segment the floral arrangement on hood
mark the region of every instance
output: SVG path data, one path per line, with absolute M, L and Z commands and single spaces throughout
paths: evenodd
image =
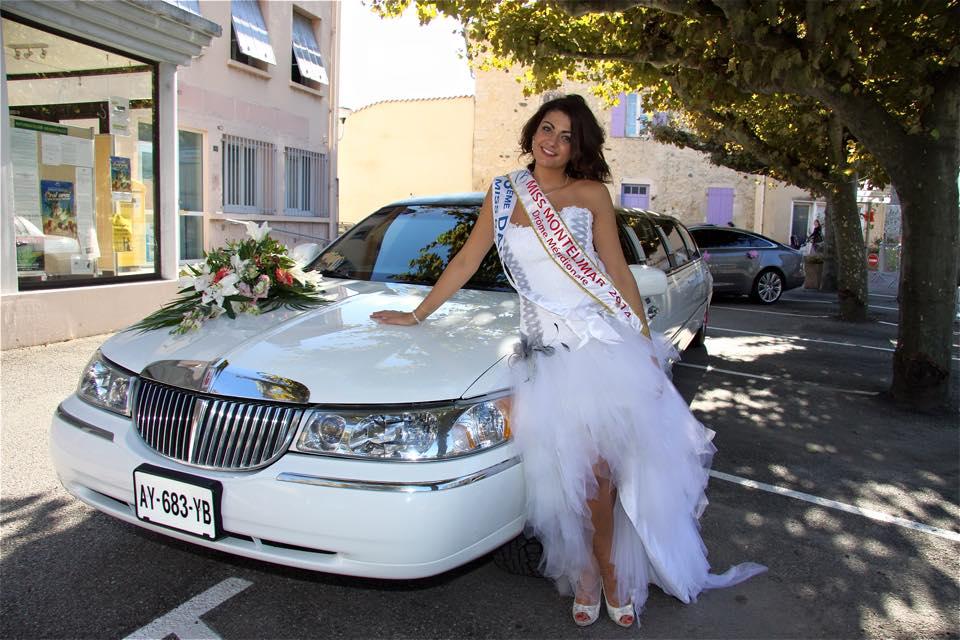
M 182 334 L 198 329 L 205 321 L 225 315 L 232 319 L 241 314 L 258 315 L 281 307 L 305 309 L 327 303 L 319 295 L 318 286 L 323 277 L 315 271 L 304 271 L 305 265 L 289 255 L 286 247 L 269 235 L 270 228 L 264 223 L 260 225 L 246 221 L 248 239 L 230 242 L 227 246 L 206 253 L 203 263 L 187 266 L 179 281 L 180 287 L 177 298 L 132 326 L 134 330 L 145 331 L 172 326 L 171 333 Z

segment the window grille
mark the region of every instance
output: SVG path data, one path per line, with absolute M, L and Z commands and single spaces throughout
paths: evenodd
M 327 182 L 327 156 L 316 152 L 287 147 L 285 151 L 286 186 L 285 215 L 302 216 L 328 217 L 325 198 Z
M 223 139 L 223 212 L 255 214 L 275 214 L 274 196 L 275 190 L 274 164 L 275 146 L 271 143 L 224 134 Z

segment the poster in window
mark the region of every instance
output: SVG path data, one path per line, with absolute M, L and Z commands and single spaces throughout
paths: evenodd
M 131 135 L 130 126 L 130 107 L 129 100 L 121 97 L 112 96 L 109 100 L 110 104 L 109 133 L 115 136 L 121 136 L 125 137 Z
M 74 205 L 74 186 L 72 182 L 66 181 L 40 180 L 40 191 L 42 211 L 43 233 L 47 235 L 53 235 L 77 238 L 77 220 Z
M 129 157 L 110 156 L 111 184 L 111 190 L 116 193 L 125 193 L 129 194 L 131 191 L 131 161 Z
M 44 240 L 43 236 L 17 236 L 16 241 L 16 248 L 17 268 L 18 272 L 44 272 Z

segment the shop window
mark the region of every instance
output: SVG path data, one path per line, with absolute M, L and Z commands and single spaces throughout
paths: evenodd
M 315 89 L 319 89 L 328 84 L 327 74 L 320 51 L 313 20 L 294 11 L 292 27 L 292 60 L 291 79 L 296 82 Z
M 267 71 L 269 65 L 276 65 L 276 60 L 260 4 L 257 0 L 232 0 L 231 41 L 231 59 Z
M 223 211 L 233 213 L 260 214 L 275 214 L 274 193 L 274 158 L 275 148 L 273 144 L 261 141 L 229 135 L 223 135 Z
M 178 203 L 179 213 L 178 217 L 179 227 L 179 259 L 184 262 L 203 259 L 204 244 L 203 231 L 204 227 L 203 212 L 203 137 L 200 133 L 182 130 L 178 134 L 178 163 L 179 185 Z
M 320 153 L 286 147 L 285 152 L 286 186 L 286 199 L 285 214 L 290 215 L 329 217 L 323 204 L 325 200 L 325 178 L 327 171 L 326 156 Z
M 106 283 L 111 281 L 158 277 L 158 253 L 155 235 L 158 185 L 157 155 L 154 141 L 156 66 L 110 49 L 3 16 L 3 36 L 10 123 L 9 135 L 13 175 L 12 185 L 19 289 Z

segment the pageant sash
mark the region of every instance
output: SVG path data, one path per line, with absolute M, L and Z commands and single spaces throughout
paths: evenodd
M 577 241 L 559 214 L 552 207 L 530 172 L 526 170 L 519 170 L 506 177 L 531 222 L 532 227 L 544 249 L 556 265 L 576 284 L 614 317 L 639 332 L 643 330 L 642 322 L 632 310 L 610 279 Z M 494 208 L 498 248 L 502 240 L 501 219 L 503 212 Z M 506 222 L 502 222 L 503 229 L 510 218 L 508 212 Z
M 505 275 L 512 286 L 520 295 L 555 314 L 565 318 L 573 317 L 577 309 L 577 305 L 564 305 L 561 300 L 546 298 L 528 286 L 524 286 L 516 281 L 510 271 L 507 257 L 505 256 L 504 235 L 511 218 L 517 199 L 515 190 L 508 176 L 499 176 L 492 181 L 492 205 L 494 220 L 494 227 L 495 245 L 499 254 Z M 579 337 L 586 339 L 585 334 Z

